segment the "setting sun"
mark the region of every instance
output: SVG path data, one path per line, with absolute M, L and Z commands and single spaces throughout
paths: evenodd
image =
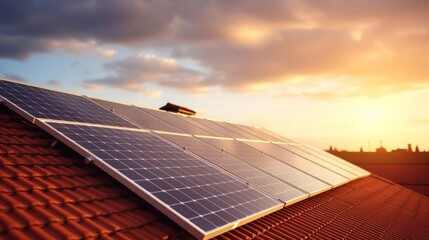
M 359 121 L 362 125 L 367 126 L 378 127 L 382 127 L 381 125 L 387 122 L 389 120 L 385 118 L 385 114 L 382 109 L 375 107 L 370 106 L 365 108 L 361 110 L 360 115 Z

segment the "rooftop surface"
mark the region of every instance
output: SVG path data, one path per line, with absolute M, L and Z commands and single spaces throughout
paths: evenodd
M 356 165 L 366 170 L 395 182 L 412 190 L 429 197 L 429 152 L 389 152 L 385 153 L 369 152 L 331 152 L 331 153 Z
M 0 116 L 0 239 L 69 239 L 92 238 L 115 239 L 194 239 L 191 235 L 139 197 L 93 165 L 85 164 L 83 158 L 60 143 L 55 144 L 55 139 L 40 129 L 1 106 Z M 231 231 L 218 236 L 217 239 L 296 239 L 310 237 L 314 239 L 339 238 L 356 239 L 429 239 L 429 198 L 380 177 L 373 175 L 354 181 L 297 203 Z

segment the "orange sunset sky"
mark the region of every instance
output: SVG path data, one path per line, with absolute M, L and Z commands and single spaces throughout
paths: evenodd
M 200 116 L 266 127 L 296 141 L 327 149 L 332 144 L 340 149 L 357 150 L 362 146 L 366 151 L 370 142 L 372 150 L 379 146 L 379 139 L 389 149 L 418 144 L 421 150 L 429 148 L 429 1 L 359 1 L 267 1 L 245 0 L 232 1 L 210 0 L 204 1 L 124 0 L 30 1 L 3 0 L 0 4 L 0 76 L 76 93 L 154 108 L 159 108 L 168 101 L 194 109 Z

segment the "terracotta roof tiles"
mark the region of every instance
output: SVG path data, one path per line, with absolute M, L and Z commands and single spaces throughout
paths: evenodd
M 49 146 L 56 140 L 44 132 L 10 113 L 0 113 L 0 239 L 79 239 L 83 238 L 130 239 L 165 239 L 183 237 L 190 238 L 185 231 L 109 176 L 92 165 L 86 165 L 81 157 L 62 146 L 53 148 Z
M 306 238 L 319 239 L 345 238 L 350 239 L 429 239 L 429 213 L 428 209 L 429 199 L 419 194 L 376 176 L 371 176 L 344 185 L 285 208 L 249 224 L 241 227 L 219 237 L 216 239 L 234 239 L 251 238 L 256 235 L 259 239 L 302 239 Z M 264 226 L 263 230 L 254 227 L 256 226 Z

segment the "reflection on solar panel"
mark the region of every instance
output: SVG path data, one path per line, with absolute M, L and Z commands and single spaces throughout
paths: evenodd
M 132 124 L 125 120 L 82 97 L 70 94 L 44 89 L 24 84 L 8 81 L 0 80 L 0 95 L 16 106 L 24 110 L 34 118 L 42 118 L 92 123 L 128 127 L 134 127 Z
M 332 160 L 338 164 L 339 165 L 344 167 L 348 170 L 359 176 L 368 176 L 370 173 L 367 171 L 342 159 L 334 155 L 322 150 L 313 147 L 307 146 L 303 146 L 303 149 L 316 156 L 318 156 L 324 159 L 328 159 Z
M 288 204 L 292 203 L 301 198 L 307 196 L 307 194 L 262 171 L 249 164 L 222 151 L 196 138 L 189 135 L 182 135 L 162 134 L 161 136 L 179 145 L 217 165 L 243 179 L 247 181 L 252 185 L 258 187 L 268 193 L 275 196 L 284 202 Z
M 282 207 L 282 203 L 254 188 L 228 173 L 202 159 L 198 158 L 163 140 L 152 133 L 136 129 L 119 129 L 100 126 L 77 125 L 72 123 L 48 122 L 50 126 L 85 150 L 97 157 L 99 166 L 112 174 L 146 200 L 177 221 L 183 224 L 186 229 L 198 237 L 210 237 L 242 224 L 251 218 L 262 216 Z
M 270 136 L 275 137 L 273 138 L 278 139 L 279 142 L 289 143 L 293 143 L 295 142 L 274 132 L 268 130 L 264 128 L 259 128 L 259 130 Z
M 245 131 L 243 131 L 235 126 L 234 124 L 226 122 L 215 121 L 206 119 L 205 122 L 209 122 L 213 124 L 221 127 L 229 131 L 234 138 L 248 139 L 253 140 L 263 140 L 261 139 L 260 139 L 256 136 L 252 134 Z
M 259 129 L 255 127 L 248 126 L 239 124 L 232 124 L 236 127 L 240 129 L 242 130 L 240 131 L 245 131 L 250 133 L 258 137 L 258 139 L 268 141 L 280 141 L 280 139 L 277 139 L 265 133 Z
M 181 130 L 186 133 L 196 135 L 212 135 L 212 134 L 209 129 L 200 127 L 189 123 L 185 120 L 186 118 L 178 115 L 167 112 L 155 110 L 144 108 L 139 107 L 140 110 L 145 112 L 171 125 Z
M 348 179 L 342 176 L 327 168 L 321 166 L 317 164 L 299 156 L 291 152 L 272 143 L 267 142 L 243 141 L 242 142 L 277 159 L 287 164 L 311 175 L 318 179 L 322 180 L 334 186 L 337 186 L 348 182 Z
M 199 138 L 202 140 L 226 152 L 267 173 L 302 191 L 304 191 L 310 194 L 316 194 L 329 189 L 331 186 L 327 183 L 317 179 L 304 172 L 298 170 L 256 150 L 255 149 L 235 140 L 207 138 Z
M 216 133 L 217 134 L 211 136 L 215 136 L 220 137 L 237 138 L 241 138 L 243 137 L 235 133 L 230 130 L 223 127 L 215 123 L 215 121 L 194 117 L 188 117 L 187 119 L 188 121 L 193 123 L 197 123 L 210 129 Z
M 328 161 L 325 159 L 320 158 L 308 153 L 308 152 L 304 151 L 302 146 L 298 145 L 285 144 L 281 144 L 275 143 L 276 145 L 294 153 L 302 157 L 320 165 L 333 171 L 334 171 L 342 176 L 347 178 L 350 179 L 355 179 L 359 176 L 355 174 L 340 167 L 336 166 L 333 162 L 334 161 Z
M 113 109 L 115 113 L 120 115 L 132 121 L 141 127 L 145 129 L 161 131 L 172 132 L 183 132 L 172 125 L 166 123 L 163 121 L 145 112 L 134 106 L 127 105 L 98 99 L 92 98 L 90 99 L 109 109 Z

